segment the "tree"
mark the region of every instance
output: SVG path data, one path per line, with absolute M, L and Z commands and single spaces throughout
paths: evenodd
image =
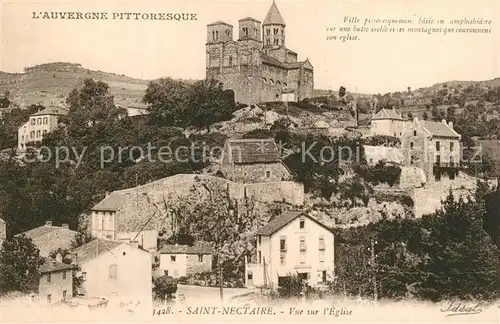
M 408 119 L 412 120 L 410 119 L 413 119 L 413 114 L 410 112 L 407 113 Z
M 38 287 L 39 273 L 38 268 L 44 261 L 40 255 L 39 250 L 33 243 L 31 239 L 24 236 L 10 238 L 4 242 L 0 254 L 0 294 L 4 294 L 10 292 L 18 292 L 27 293 L 35 291 Z
M 182 82 L 174 80 L 170 78 L 163 78 L 156 81 L 151 81 L 148 85 L 143 100 L 143 101 L 151 106 L 150 110 L 149 119 L 150 123 L 160 126 L 180 126 L 187 125 L 189 121 L 185 119 L 184 110 L 185 112 L 189 97 L 188 94 L 189 87 Z
M 156 298 L 163 302 L 167 300 L 171 299 L 176 292 L 178 288 L 177 287 L 177 281 L 172 277 L 168 276 L 165 274 L 161 276 L 153 279 L 153 292 Z
M 451 106 L 450 105 L 447 109 L 446 116 L 447 116 L 446 118 L 448 122 L 455 122 L 456 119 L 455 114 L 455 107 Z
M 340 86 L 338 93 L 339 98 L 343 99 L 342 98 L 346 95 L 346 88 L 344 86 Z
M 422 117 L 424 121 L 425 120 L 428 120 L 428 116 L 427 112 L 424 112 Z

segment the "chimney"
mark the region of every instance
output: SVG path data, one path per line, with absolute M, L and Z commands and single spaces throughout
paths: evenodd
M 64 223 L 60 226 L 64 229 L 69 229 L 69 224 L 65 223 Z
M 105 197 L 109 196 L 110 192 L 109 191 L 105 191 Z
M 453 123 L 451 120 L 448 124 L 448 125 L 452 130 L 453 128 Z
M 442 123 L 446 125 L 447 123 L 445 119 L 444 120 L 443 118 Z
M 52 221 L 46 221 L 45 224 L 45 226 L 52 226 Z
M 58 252 L 55 258 L 56 261 L 60 263 L 62 263 L 62 255 L 59 253 Z

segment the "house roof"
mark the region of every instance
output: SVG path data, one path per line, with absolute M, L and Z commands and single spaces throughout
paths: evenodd
M 183 245 L 166 245 L 161 249 L 160 253 L 165 254 L 209 254 L 213 253 L 213 247 L 209 242 L 205 242 L 201 241 L 202 242 L 196 242 L 193 246 Z
M 306 217 L 312 220 L 321 226 L 329 230 L 329 228 L 317 220 L 312 217 L 301 211 L 287 211 L 272 219 L 268 224 L 261 228 L 256 232 L 257 235 L 270 236 L 294 220 L 300 216 Z
M 103 253 L 107 251 L 111 251 L 118 246 L 124 244 L 128 243 L 117 241 L 97 239 L 92 241 L 77 248 L 72 251 L 77 254 L 77 259 L 78 263 L 84 263 L 90 260 L 95 258 Z
M 55 231 L 59 231 L 74 234 L 78 234 L 78 232 L 65 228 L 56 226 L 52 226 L 42 225 L 44 226 L 37 227 L 22 233 L 17 234 L 16 236 L 20 236 L 24 234 L 27 238 L 29 238 L 34 239 L 42 236 Z
M 276 59 L 272 57 L 261 52 L 261 54 L 260 52 L 262 62 L 272 65 L 280 67 L 285 67 L 283 63 Z
M 39 268 L 40 273 L 49 273 L 58 271 L 74 269 L 74 265 L 70 265 L 59 262 L 51 258 L 44 258 L 44 262 Z
M 147 104 L 141 103 L 133 103 L 131 104 L 130 104 L 126 107 L 128 108 L 143 109 L 147 109 L 149 106 Z
M 420 121 L 421 125 L 432 135 L 434 136 L 445 137 L 449 137 L 460 138 L 460 134 L 453 130 L 449 125 L 444 122 L 426 121 Z
M 31 115 L 32 116 L 52 115 L 66 115 L 68 114 L 68 110 L 66 108 L 55 106 L 50 106 L 46 108 Z
M 131 197 L 132 193 L 132 189 L 126 189 L 122 190 L 115 191 L 111 193 L 93 207 L 92 210 L 105 211 L 116 211 L 123 206 L 124 203 Z
M 278 162 L 281 161 L 280 157 L 280 153 L 274 140 L 270 138 L 268 139 L 229 139 L 226 141 L 229 151 L 229 157 L 232 162 L 239 164 L 262 163 Z
M 264 20 L 263 25 L 275 24 L 284 25 L 286 25 L 285 24 L 284 20 L 279 11 L 275 2 L 273 0 L 273 2 Z
M 388 119 L 397 120 L 404 120 L 395 110 L 391 109 L 383 109 L 381 110 L 370 119 L 373 120 L 384 120 Z

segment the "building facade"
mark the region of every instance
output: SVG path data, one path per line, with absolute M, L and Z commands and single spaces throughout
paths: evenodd
M 257 259 L 255 263 L 247 263 L 245 271 L 245 282 L 247 287 L 277 287 L 284 277 L 297 274 L 312 286 L 319 286 L 333 280 L 334 276 L 334 236 L 330 229 L 305 213 L 298 211 L 288 211 L 271 220 L 267 225 L 257 231 Z
M 291 172 L 281 160 L 279 149 L 273 139 L 228 139 L 225 144 L 220 163 L 219 168 L 225 178 L 235 182 L 250 183 L 267 182 L 286 181 L 291 180 Z
M 81 268 L 81 272 L 84 280 L 83 285 L 83 294 L 89 297 L 94 297 L 105 298 L 113 302 L 117 302 L 134 303 L 139 302 L 146 305 L 152 302 L 152 255 L 127 243 L 96 239 L 74 250 L 74 260 Z
M 40 276 L 38 290 L 38 298 L 40 302 L 55 303 L 65 302 L 68 299 L 73 297 L 73 276 L 74 266 L 62 263 L 60 256 L 59 254 L 57 260 L 50 258 L 45 258 L 44 263 L 39 268 Z
M 298 54 L 286 47 L 286 25 L 274 1 L 271 6 L 263 22 L 251 17 L 239 19 L 238 34 L 238 41 L 233 40 L 233 26 L 223 21 L 218 21 L 207 25 L 206 62 L 206 77 L 215 79 L 223 83 L 225 89 L 232 89 L 235 94 L 235 101 L 247 104 L 254 102 L 289 101 L 296 101 L 313 97 L 314 80 L 313 67 L 309 60 L 298 61 Z
M 208 272 L 212 270 L 212 258 L 213 250 L 210 244 L 206 242 L 198 242 L 192 246 L 182 245 L 165 245 L 160 252 L 160 269 L 163 270 L 166 275 L 175 278 L 184 277 L 200 273 Z
M 25 152 L 27 143 L 33 143 L 42 141 L 43 137 L 47 134 L 57 129 L 60 116 L 67 115 L 68 112 L 65 108 L 52 106 L 35 113 L 30 116 L 29 120 L 18 129 L 18 146 L 17 148 L 19 152 Z
M 380 135 L 391 136 L 401 138 L 402 135 L 406 126 L 409 122 L 406 120 L 398 113 L 394 109 L 382 109 L 376 114 L 371 118 L 371 124 L 370 131 L 372 136 L 376 135 Z
M 402 136 L 403 166 L 415 166 L 423 169 L 426 176 L 427 181 L 432 179 L 436 180 L 440 180 L 443 175 L 447 176 L 451 179 L 454 179 L 459 170 L 462 156 L 460 143 L 461 135 L 454 130 L 452 122 L 447 123 L 445 119 L 441 122 L 429 121 L 421 121 L 415 118 L 412 123 L 407 126 Z
M 68 249 L 71 247 L 71 243 L 75 240 L 79 233 L 76 231 L 70 230 L 68 224 L 61 224 L 61 226 L 53 226 L 51 221 L 46 221 L 45 225 L 27 231 L 16 235 L 17 236 L 25 235 L 27 238 L 31 238 L 34 244 L 40 251 L 40 255 L 46 257 L 52 252 L 58 249 Z

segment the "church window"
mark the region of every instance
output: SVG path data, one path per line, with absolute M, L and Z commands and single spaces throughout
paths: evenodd
M 270 39 L 267 39 L 267 45 L 268 45 L 272 44 L 270 43 Z
M 278 39 L 274 39 L 274 45 L 279 45 L 279 40 Z
M 218 31 L 216 31 L 215 34 L 215 38 L 217 41 L 219 37 L 218 36 Z
M 268 29 L 270 28 L 266 29 L 266 32 L 269 37 L 270 33 L 270 29 Z
M 254 28 L 254 36 L 257 36 L 258 34 L 258 29 L 256 28 Z
M 247 27 L 243 27 L 243 30 L 244 36 L 248 36 L 248 28 Z
M 278 34 L 278 28 L 274 28 L 274 33 L 275 35 Z
M 212 31 L 212 39 L 215 40 L 215 31 Z
M 233 63 L 233 59 L 230 55 L 229 60 L 229 66 L 232 67 Z
M 266 84 L 267 84 L 267 79 L 266 78 L 262 78 L 263 83 Z

